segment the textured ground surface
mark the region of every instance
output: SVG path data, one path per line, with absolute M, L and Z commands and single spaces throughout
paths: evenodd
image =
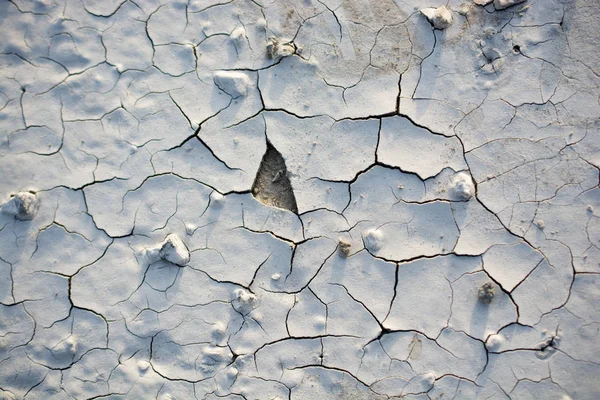
M 0 398 L 5 399 L 450 399 L 598 399 L 600 395 L 600 50 L 600 3 L 596 0 L 530 0 L 525 2 L 472 0 L 187 0 L 0 0 L 0 195 L 4 203 L 0 217 Z M 420 8 L 448 6 L 448 12 L 429 22 Z

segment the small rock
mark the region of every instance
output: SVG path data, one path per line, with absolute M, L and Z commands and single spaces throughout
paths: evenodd
M 364 240 L 367 250 L 374 252 L 378 251 L 381 247 L 382 242 L 383 238 L 383 233 L 375 229 L 371 229 L 366 231 L 364 235 Z
M 196 229 L 196 227 L 195 225 L 190 223 L 186 223 L 185 226 L 186 234 L 189 236 L 193 235 Z
M 295 45 L 290 41 L 285 41 L 275 37 L 270 37 L 267 42 L 267 57 L 270 59 L 276 59 L 289 56 L 295 54 L 297 49 Z
M 537 227 L 541 230 L 543 230 L 545 226 L 545 224 L 543 220 L 537 220 L 535 224 L 536 224 Z
M 2 205 L 2 212 L 6 214 L 15 216 L 18 220 L 30 220 L 34 218 L 39 210 L 40 206 L 39 200 L 35 194 L 30 192 L 19 192 Z
M 487 282 L 479 289 L 478 293 L 478 297 L 480 301 L 486 304 L 490 304 L 493 299 L 495 294 L 495 290 L 494 286 L 491 282 Z
M 351 248 L 351 243 L 350 243 L 346 241 L 342 238 L 340 238 L 338 242 L 338 245 L 339 255 L 344 258 L 348 256 L 350 252 Z
M 430 372 L 423 374 L 422 379 L 425 384 L 429 386 L 433 385 L 435 383 L 436 377 L 434 373 L 433 372 Z
M 435 29 L 444 29 L 451 25 L 453 19 L 451 11 L 445 6 L 435 8 L 431 7 L 422 9 L 420 11 L 429 21 L 433 25 Z
M 504 337 L 500 334 L 492 334 L 494 335 L 490 335 L 485 344 L 486 348 L 489 350 L 495 350 L 499 348 L 505 341 Z
M 188 264 L 190 260 L 190 255 L 189 251 L 187 247 L 179 237 L 178 235 L 174 234 L 169 234 L 166 238 L 160 245 L 160 249 L 158 253 L 159 258 L 160 258 L 171 263 L 182 267 Z
M 216 205 L 222 205 L 224 201 L 225 197 L 220 193 L 216 191 L 213 191 L 210 196 L 211 200 L 211 202 L 215 204 Z
M 472 180 L 469 174 L 463 172 L 458 174 L 454 176 L 451 182 L 451 193 L 455 199 L 460 200 L 468 200 L 474 196 L 475 192 L 475 188 Z
M 516 5 L 524 2 L 527 0 L 493 0 L 494 2 L 494 6 L 496 10 L 500 10 L 508 8 L 514 5 Z
M 281 274 L 277 273 L 275 275 L 274 273 L 271 277 L 272 280 L 277 281 L 281 278 Z
M 481 6 L 484 6 L 489 4 L 492 3 L 493 0 L 474 0 L 474 3 Z

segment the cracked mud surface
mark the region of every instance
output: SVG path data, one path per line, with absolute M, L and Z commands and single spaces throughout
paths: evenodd
M 232 0 L 228 1 L 80 0 L 0 0 L 0 235 L 0 398 L 5 399 L 474 399 L 596 399 L 600 398 L 600 197 L 599 178 L 600 156 L 600 3 L 594 0 L 394 0 Z M 253 196 L 267 193 L 265 204 Z

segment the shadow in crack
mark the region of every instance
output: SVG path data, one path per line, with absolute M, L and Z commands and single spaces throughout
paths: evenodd
M 267 148 L 262 160 L 254 182 L 252 188 L 252 193 L 255 198 L 264 204 L 289 210 L 295 213 L 298 212 L 297 204 L 290 181 L 287 175 L 287 170 L 284 159 L 271 143 L 267 141 Z

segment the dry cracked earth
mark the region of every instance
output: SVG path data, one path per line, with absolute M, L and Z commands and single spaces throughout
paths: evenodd
M 600 25 L 598 0 L 187 0 L 0 0 L 0 313 L 0 399 L 557 399 L 600 399 Z

